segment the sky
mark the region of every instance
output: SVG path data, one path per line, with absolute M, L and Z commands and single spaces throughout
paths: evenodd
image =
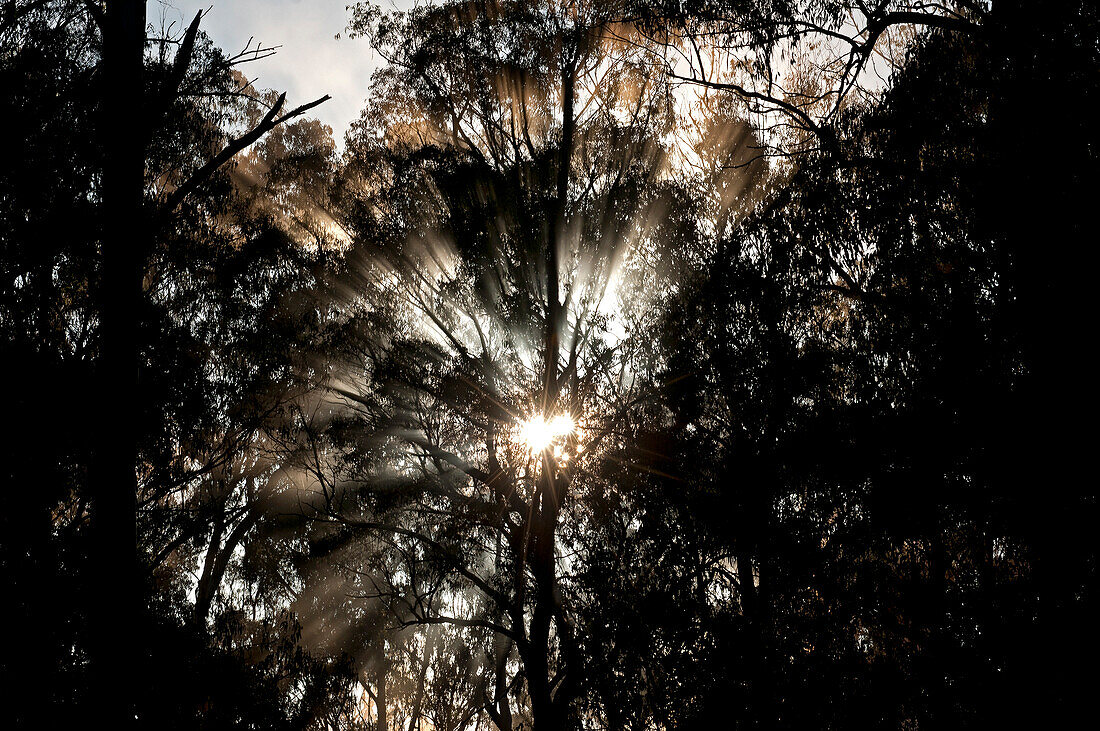
M 310 113 L 333 128 L 333 134 L 339 146 L 350 123 L 358 117 L 368 90 L 370 74 L 382 62 L 365 39 L 348 39 L 345 29 L 350 14 L 345 8 L 355 0 L 155 0 L 148 4 L 148 20 L 155 27 L 175 21 L 178 29 L 185 28 L 199 10 L 209 10 L 200 26 L 220 48 L 231 54 L 244 48 L 250 37 L 266 45 L 282 45 L 277 54 L 269 58 L 244 65 L 240 68 L 260 88 L 287 92 L 288 108 L 329 94 L 332 98 Z M 378 4 L 387 7 L 391 4 L 384 0 Z M 407 0 L 399 5 L 410 5 Z

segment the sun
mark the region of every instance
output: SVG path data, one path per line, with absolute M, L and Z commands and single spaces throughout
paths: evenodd
M 573 418 L 567 414 L 557 415 L 547 420 L 543 414 L 536 414 L 520 424 L 520 437 L 523 443 L 533 452 L 543 452 L 552 446 L 556 441 L 564 439 L 574 433 L 576 427 Z

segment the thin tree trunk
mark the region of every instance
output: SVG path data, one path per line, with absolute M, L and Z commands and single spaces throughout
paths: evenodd
M 225 506 L 223 501 L 213 523 L 203 564 L 203 568 L 196 589 L 196 598 L 193 616 L 195 624 L 201 626 L 205 621 L 212 599 L 211 578 L 221 544 L 225 518 Z
M 376 729 L 379 731 L 389 731 L 389 727 L 387 713 L 387 706 L 388 702 L 386 688 L 388 666 L 386 660 L 385 651 L 383 648 L 376 673 L 377 694 L 376 698 L 377 712 L 377 720 Z
M 425 645 L 418 673 L 416 695 L 410 714 L 407 731 L 420 731 L 420 723 L 426 687 L 426 677 L 432 653 L 434 649 L 435 640 L 425 638 Z
M 495 665 L 494 712 L 491 716 L 500 731 L 513 731 L 513 721 L 508 693 L 507 672 L 507 660 L 511 647 L 511 641 L 506 637 L 499 635 L 494 640 Z
M 196 598 L 195 615 L 196 623 L 204 624 L 208 616 L 213 599 L 221 583 L 233 554 L 251 528 L 257 524 L 264 513 L 258 506 L 253 506 L 241 519 L 226 539 L 224 545 L 221 544 L 221 534 L 224 527 L 219 519 L 212 538 L 218 542 L 211 546 L 217 549 L 212 556 L 213 560 L 208 571 L 205 565 L 203 575 Z M 210 561 L 211 556 L 208 552 L 207 560 Z

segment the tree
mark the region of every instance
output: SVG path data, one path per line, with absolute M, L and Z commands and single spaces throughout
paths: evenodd
M 93 655 L 102 666 L 92 677 L 103 679 L 105 686 L 93 695 L 105 704 L 102 716 L 130 719 L 129 702 L 115 703 L 109 678 L 123 678 L 122 688 L 133 687 L 128 674 L 138 670 L 137 659 L 119 648 L 119 640 L 141 615 L 136 549 L 137 467 L 140 416 L 135 400 L 140 390 L 139 377 L 140 340 L 138 315 L 142 310 L 149 246 L 157 225 L 220 167 L 272 128 L 322 102 L 323 98 L 281 116 L 284 94 L 258 124 L 230 142 L 178 184 L 151 213 L 146 207 L 146 147 L 163 113 L 171 108 L 189 68 L 202 14 L 198 14 L 182 38 L 171 71 L 153 97 L 146 97 L 144 80 L 146 25 L 144 0 L 110 3 L 104 11 L 95 4 L 86 4 L 102 33 L 103 79 L 105 94 L 102 103 L 104 142 L 103 200 L 104 212 L 103 262 L 99 312 L 101 329 L 97 364 L 102 413 L 116 412 L 119 428 L 113 433 L 101 429 L 90 470 L 93 518 L 100 545 L 97 563 L 105 570 L 101 580 L 109 595 L 118 597 L 117 605 L 104 605 L 95 620 L 97 638 Z M 134 99 L 141 100 L 138 109 L 149 109 L 149 117 L 132 113 Z
M 916 43 L 879 100 L 852 106 L 829 124 L 838 149 L 802 153 L 782 188 L 732 232 L 724 260 L 716 257 L 673 317 L 678 368 L 693 373 L 670 403 L 704 440 L 685 454 L 685 469 L 702 492 L 690 510 L 697 515 L 747 515 L 707 534 L 751 547 L 753 574 L 737 581 L 763 599 L 772 625 L 748 644 L 764 642 L 766 668 L 750 667 L 745 683 L 762 688 L 764 704 L 746 704 L 747 725 L 845 725 L 822 699 L 858 695 L 861 715 L 846 725 L 943 724 L 959 727 L 1017 723 L 1003 713 L 1020 689 L 1047 686 L 1031 672 L 1036 646 L 1006 640 L 1046 633 L 1027 607 L 1043 600 L 1034 532 L 1073 522 L 1017 513 L 1012 506 L 1034 483 L 1018 459 L 1020 423 L 1058 418 L 1049 402 L 1030 401 L 1035 352 L 1026 346 L 1039 332 L 1013 314 L 1025 298 L 1032 315 L 1071 321 L 1078 310 L 1063 299 L 1040 301 L 1024 294 L 1033 278 L 1016 279 L 1027 223 L 1007 212 L 1005 198 L 983 196 L 1004 153 L 991 130 L 1020 121 L 1016 113 L 998 118 L 999 70 L 1021 48 L 1043 43 L 1044 30 L 1012 50 L 990 39 L 1022 38 L 1023 26 L 1000 26 L 1011 16 L 993 12 L 979 33 L 933 32 Z M 1082 548 L 1064 557 L 1088 583 L 1090 551 Z M 1087 27 L 1087 13 L 1061 26 L 1074 38 Z M 1045 700 L 1028 708 L 1029 722 L 1051 712 Z M 753 477 L 719 487 L 722 473 Z M 1045 697 L 1064 697 L 1062 677 Z M 864 684 L 845 686 L 846 672 L 855 672 Z M 1014 220 L 1013 234 L 988 221 Z M 720 512 L 710 500 L 734 503 Z M 1075 180 L 1077 170 L 1053 177 Z
M 735 94 L 752 115 L 764 155 L 781 157 L 823 149 L 839 156 L 847 153 L 833 126 L 850 105 L 872 100 L 887 87 L 886 78 L 901 67 L 912 41 L 931 31 L 971 37 L 980 36 L 991 11 L 985 3 L 966 0 L 941 4 L 888 0 L 870 3 L 823 0 L 771 3 L 718 0 L 683 6 L 677 3 L 643 1 L 631 4 L 631 10 L 667 51 L 660 58 L 669 75 L 680 82 Z
M 495 676 L 483 705 L 495 724 L 507 729 L 528 713 L 538 727 L 561 728 L 577 724 L 584 666 L 576 632 L 578 589 L 565 577 L 590 520 L 589 497 L 606 488 L 584 475 L 614 432 L 614 398 L 627 400 L 631 382 L 629 354 L 608 344 L 606 308 L 614 295 L 610 279 L 632 245 L 671 247 L 694 232 L 688 213 L 672 209 L 692 199 L 667 178 L 667 153 L 655 140 L 671 121 L 671 102 L 661 77 L 649 76 L 611 11 L 580 5 L 533 8 L 521 4 L 465 3 L 376 17 L 360 7 L 355 26 L 369 33 L 390 66 L 374 80 L 377 96 L 352 145 L 347 175 L 352 196 L 344 222 L 361 252 L 348 268 L 354 307 L 365 286 L 379 304 L 368 317 L 395 323 L 349 351 L 347 369 L 334 380 L 334 390 L 350 409 L 347 415 L 321 413 L 308 435 L 352 421 L 352 465 L 313 460 L 308 468 L 317 480 L 315 507 L 348 542 L 365 535 L 385 536 L 395 563 L 364 572 L 402 624 L 456 625 L 473 641 L 484 630 L 497 639 L 483 649 Z M 525 443 L 520 432 L 570 422 L 583 436 L 560 433 L 551 445 Z M 513 690 L 522 674 L 525 695 Z
M 210 47 L 198 31 L 199 16 L 184 33 L 147 43 L 143 3 L 115 3 L 106 12 L 94 3 L 51 2 L 14 5 L 4 19 L 5 110 L 28 117 L 16 144 L 27 152 L 21 166 L 4 169 L 5 221 L 24 221 L 10 231 L 4 251 L 6 316 L 13 328 L 4 350 L 26 365 L 29 394 L 56 390 L 51 380 L 65 374 L 80 395 L 71 434 L 53 444 L 39 431 L 34 446 L 25 440 L 12 445 L 65 472 L 45 475 L 45 488 L 26 492 L 33 521 L 13 534 L 13 557 L 21 554 L 21 540 L 35 546 L 27 571 L 44 561 L 77 599 L 44 613 L 65 630 L 44 629 L 43 636 L 62 640 L 36 661 L 68 679 L 59 689 L 29 688 L 16 718 L 25 723 L 40 692 L 58 694 L 60 707 L 94 708 L 98 716 L 131 718 L 143 677 L 137 668 L 163 635 L 155 619 L 146 614 L 148 563 L 138 553 L 138 498 L 143 512 L 240 449 L 240 437 L 257 426 L 265 389 L 273 389 L 274 360 L 222 368 L 231 353 L 206 332 L 185 317 L 204 311 L 219 287 L 194 276 L 210 265 L 226 263 L 227 230 L 212 226 L 208 215 L 243 214 L 227 194 L 219 166 L 268 130 L 304 112 L 308 106 L 279 116 L 281 101 L 237 137 L 230 135 L 240 90 L 229 67 L 256 52 L 228 59 Z M 274 229 L 256 215 L 237 215 L 237 235 L 251 242 L 272 242 Z M 288 249 L 255 258 L 253 271 L 286 269 Z M 233 380 L 231 402 L 219 402 L 205 377 Z M 31 592 L 17 611 L 36 625 L 42 608 Z M 205 310 L 227 318 L 240 301 L 230 296 Z M 25 485 L 30 474 L 16 469 L 10 479 Z M 92 417 L 115 416 L 117 431 Z M 50 230 L 48 247 L 33 244 Z M 248 258 L 261 253 L 262 246 L 250 246 Z M 253 280 L 261 293 L 272 283 Z M 238 312 L 237 326 L 251 315 Z M 93 672 L 83 669 L 90 655 Z M 28 399 L 28 412 L 40 407 Z M 139 642 L 124 641 L 132 632 Z

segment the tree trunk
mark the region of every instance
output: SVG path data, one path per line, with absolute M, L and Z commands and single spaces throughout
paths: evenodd
M 387 706 L 388 702 L 386 689 L 387 673 L 388 669 L 385 654 L 384 648 L 376 672 L 377 696 L 376 694 L 377 716 L 377 720 L 376 727 L 377 731 L 389 731 L 389 727 L 387 713 Z
M 426 688 L 426 677 L 432 655 L 434 650 L 435 640 L 426 638 L 417 679 L 417 687 L 414 702 L 410 712 L 407 731 L 420 731 L 420 721 L 422 714 Z
M 212 537 L 211 551 L 208 551 L 207 560 L 209 564 L 205 565 L 196 598 L 195 619 L 200 626 L 205 624 L 214 597 L 222 581 L 231 558 L 245 536 L 259 521 L 264 513 L 259 506 L 253 506 L 244 515 L 222 545 L 221 540 L 224 519 L 220 517 L 216 523 Z
M 530 653 L 526 665 L 529 693 L 531 697 L 535 731 L 557 731 L 563 727 L 558 708 L 552 693 L 550 670 L 550 626 L 554 615 L 555 587 L 554 540 L 557 511 L 544 503 L 552 499 L 553 480 L 546 474 L 542 481 L 544 485 L 543 504 L 538 510 L 538 521 L 532 566 L 535 583 L 535 602 L 530 631 Z M 549 472 L 551 459 L 544 460 L 544 471 Z
M 140 417 L 138 324 L 142 306 L 143 248 L 145 232 L 144 197 L 145 152 L 142 107 L 146 9 L 144 0 L 114 0 L 107 5 L 103 28 L 101 133 L 104 141 L 102 275 L 98 296 L 100 322 L 97 372 L 99 413 L 112 422 L 95 433 L 88 481 L 93 504 L 95 596 L 112 598 L 92 602 L 90 638 L 92 701 L 100 721 L 115 727 L 133 726 L 140 650 L 141 585 L 136 547 L 136 466 Z
M 536 731 L 557 731 L 565 727 L 568 698 L 554 697 L 550 673 L 550 627 L 557 610 L 556 563 L 555 548 L 557 522 L 567 483 L 557 475 L 557 463 L 548 449 L 542 456 L 542 466 L 534 513 L 531 566 L 535 587 L 535 601 L 525 666 Z M 546 251 L 547 287 L 547 318 L 545 336 L 543 411 L 547 416 L 556 411 L 561 388 L 557 372 L 562 320 L 559 275 L 559 249 L 565 226 L 570 166 L 575 132 L 574 106 L 575 86 L 575 60 L 570 59 L 562 64 L 562 138 L 556 180 L 556 194 L 550 214 L 550 225 Z
M 196 625 L 201 627 L 205 622 L 212 599 L 212 592 L 211 579 L 221 544 L 225 519 L 225 506 L 223 501 L 213 523 L 203 564 L 203 569 L 197 584 L 193 620 Z
M 511 646 L 511 641 L 502 635 L 498 635 L 494 638 L 495 672 L 495 679 L 492 720 L 501 731 L 513 731 L 513 721 L 508 693 L 507 672 L 507 661 Z

